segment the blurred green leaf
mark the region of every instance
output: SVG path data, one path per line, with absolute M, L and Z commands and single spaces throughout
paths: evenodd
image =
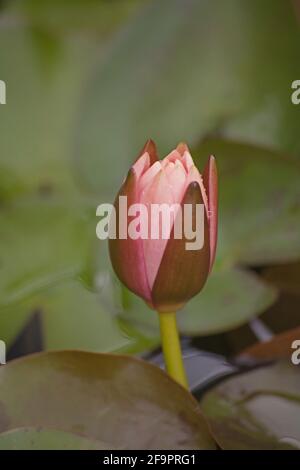
M 244 137 L 244 133 L 229 128 L 230 123 L 240 122 L 241 117 L 250 120 L 256 115 L 267 114 L 266 126 L 258 133 L 256 128 L 246 136 L 253 142 L 267 143 L 276 148 L 298 152 L 300 148 L 298 134 L 299 109 L 291 104 L 291 84 L 300 74 L 299 49 L 299 30 L 291 3 L 278 0 L 255 0 L 251 2 L 245 0 L 209 1 L 188 0 L 188 5 L 184 2 L 169 0 L 162 1 L 156 0 L 151 2 L 119 33 L 108 47 L 92 77 L 83 102 L 77 133 L 76 161 L 79 178 L 90 188 L 98 192 L 111 192 L 116 190 L 128 168 L 146 139 L 150 137 L 157 141 L 161 154 L 166 154 L 178 141 L 187 140 L 192 146 L 204 135 L 215 131 L 232 135 L 236 138 Z
M 244 47 L 244 69 L 247 75 L 244 79 L 248 98 L 246 107 L 230 119 L 224 121 L 224 125 L 220 132 L 228 137 L 261 145 L 281 151 L 291 153 L 297 157 L 300 155 L 300 144 L 298 136 L 300 112 L 300 106 L 295 106 L 291 100 L 293 81 L 300 77 L 300 33 L 299 20 L 296 13 L 296 2 L 285 2 L 281 0 L 255 0 L 250 2 L 237 0 L 241 5 L 244 11 L 244 16 L 239 17 L 239 27 L 245 43 L 237 43 L 236 48 Z M 231 56 L 236 53 L 235 48 L 228 52 Z
M 62 192 L 74 189 L 74 177 L 71 160 L 73 128 L 77 118 L 79 100 L 95 60 L 102 56 L 101 49 L 108 33 L 114 30 L 141 6 L 141 2 L 137 0 L 128 0 L 113 2 L 93 0 L 76 0 L 71 3 L 63 0 L 25 1 L 14 0 L 5 4 L 1 14 L 0 37 L 2 46 L 0 51 L 1 77 L 7 84 L 7 104 L 0 108 L 0 129 L 1 133 L 0 152 L 1 166 L 10 171 L 17 181 L 21 180 L 23 190 L 34 190 L 45 187 Z M 12 188 L 9 193 L 11 197 L 15 196 Z
M 142 338 L 142 342 L 141 345 L 137 344 L 125 349 L 125 352 L 134 353 L 139 353 L 141 350 L 139 346 L 148 345 L 148 350 L 152 350 L 160 346 L 161 339 L 160 338 L 158 315 L 154 310 L 150 309 L 144 301 L 122 286 L 121 288 L 122 296 L 122 304 L 118 314 L 118 320 L 121 327 L 130 334 L 130 333 Z
M 5 307 L 0 307 L 0 337 L 6 344 L 8 349 L 18 335 L 28 322 L 32 314 L 35 313 L 32 307 L 31 299 L 28 301 L 14 302 L 13 304 Z
M 178 318 L 180 329 L 184 334 L 193 336 L 200 335 L 215 334 L 230 330 L 248 322 L 252 317 L 261 313 L 269 307 L 276 300 L 276 290 L 270 286 L 262 282 L 259 277 L 248 271 L 237 269 L 218 271 L 212 273 L 203 291 L 189 302 L 187 303 L 182 312 L 179 312 Z
M 74 190 L 74 181 L 70 159 L 71 130 L 73 126 L 80 93 L 94 53 L 93 42 L 75 38 L 71 41 L 60 42 L 46 34 L 39 37 L 33 35 L 33 31 L 17 21 L 7 21 L 3 20 L 4 27 L 0 28 L 1 49 L 0 53 L 1 79 L 5 81 L 7 86 L 7 104 L 0 107 L 0 129 L 1 133 L 0 152 L 1 167 L 5 169 L 7 174 L 21 182 L 23 190 L 35 191 L 44 189 L 62 192 Z M 11 189 L 10 196 L 14 195 Z M 40 44 L 41 49 L 36 45 Z
M 0 241 L 1 280 L 0 285 L 1 305 L 4 306 L 24 298 L 40 290 L 65 279 L 79 275 L 84 266 L 89 247 L 90 239 L 95 235 L 89 207 L 81 202 L 73 200 L 63 202 L 51 197 L 44 198 L 33 198 L 18 200 L 11 204 L 2 206 L 0 213 Z
M 38 314 L 41 330 L 41 336 L 40 340 L 46 350 L 61 349 L 84 349 L 99 352 L 121 351 L 125 353 L 139 353 L 156 347 L 159 343 L 159 338 L 142 332 L 137 328 L 118 319 L 114 310 L 108 306 L 100 295 L 89 290 L 79 281 L 70 279 L 62 281 L 52 287 L 44 288 L 39 292 L 31 295 L 23 301 L 15 302 L 8 306 L 0 308 L 0 337 L 9 347 L 17 337 L 19 333 L 27 324 L 34 314 Z
M 260 147 L 218 139 L 206 139 L 195 152 L 196 158 L 201 168 L 208 155 L 212 154 L 216 156 L 219 174 L 220 190 L 219 200 L 220 204 L 219 215 L 220 222 L 217 255 L 217 263 L 228 265 L 239 263 L 251 265 L 257 265 L 298 259 L 300 255 L 300 187 L 299 183 L 300 173 L 300 166 L 288 158 Z
M 115 318 L 108 312 L 102 304 L 98 295 L 85 289 L 80 282 L 68 281 L 52 288 L 40 294 L 35 301 L 41 312 L 43 325 L 45 349 L 85 349 L 93 351 L 113 351 L 130 344 L 133 340 L 120 330 Z
M 86 438 L 99 440 L 126 449 L 214 449 L 215 445 L 209 433 L 208 428 L 195 401 L 189 393 L 171 379 L 160 369 L 143 361 L 124 356 L 97 354 L 78 351 L 66 351 L 38 354 L 12 362 L 0 368 L 0 398 L 1 402 L 0 427 L 2 432 L 18 427 L 39 426 L 80 434 Z
M 273 303 L 276 298 L 276 290 L 270 286 L 262 282 L 259 277 L 247 271 L 239 269 L 232 269 L 221 271 L 214 271 L 210 277 L 203 291 L 188 302 L 182 310 L 178 312 L 178 324 L 182 334 L 193 336 L 200 336 L 219 333 L 235 328 L 247 322 L 254 316 L 262 312 Z M 121 318 L 133 325 L 140 331 L 159 341 L 159 327 L 157 313 L 149 308 L 145 303 L 129 292 L 129 301 L 125 308 Z
M 0 164 L 0 204 L 5 202 L 12 198 L 22 194 L 24 192 L 25 184 L 20 177 L 16 177 L 16 175 L 7 167 Z
M 106 450 L 112 448 L 111 444 L 106 444 L 100 441 L 90 440 L 75 434 L 55 430 L 36 428 L 22 428 L 13 430 L 0 434 L 0 450 Z
M 44 199 L 28 198 L 3 207 L 0 216 L 1 229 L 0 233 L 1 291 L 0 314 L 0 336 L 9 346 L 15 340 L 20 330 L 26 325 L 33 313 L 40 313 L 44 347 L 48 349 L 71 348 L 99 351 L 111 351 L 138 352 L 155 347 L 158 343 L 158 339 L 118 320 L 117 315 L 121 308 L 118 304 L 116 287 L 113 283 L 109 271 L 107 248 L 105 244 L 96 239 L 95 228 L 89 204 L 84 204 L 84 200 L 69 200 L 59 201 L 55 198 L 48 197 Z
M 224 449 L 261 449 L 300 449 L 300 431 L 299 427 L 300 405 L 300 378 L 297 368 L 289 362 L 280 362 L 280 363 L 263 367 L 226 380 L 205 395 L 201 403 L 205 413 L 209 420 L 212 432 L 220 447 Z
M 14 14 L 23 15 L 30 24 L 37 25 L 41 28 L 63 35 L 79 32 L 91 35 L 95 35 L 102 36 L 108 34 L 123 22 L 141 6 L 141 0 L 118 0 L 113 2 L 105 0 L 72 0 L 72 3 L 68 0 L 44 0 L 41 2 L 38 0 L 15 0 L 11 0 L 7 6 L 7 11 Z

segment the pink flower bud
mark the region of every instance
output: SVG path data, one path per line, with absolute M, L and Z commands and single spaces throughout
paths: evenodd
M 174 311 L 180 308 L 203 288 L 214 261 L 217 236 L 217 171 L 214 157 L 210 155 L 202 176 L 194 164 L 192 157 L 186 144 L 182 143 L 162 160 L 158 160 L 154 142 L 150 140 L 146 144 L 137 160 L 131 168 L 116 198 L 115 205 L 118 221 L 119 207 L 119 196 L 127 196 L 127 205 L 142 204 L 147 208 L 147 214 L 151 223 L 151 208 L 153 204 L 179 205 L 183 209 L 187 203 L 192 206 L 192 218 L 196 217 L 195 207 L 200 204 L 204 205 L 203 219 L 204 231 L 204 239 L 203 246 L 199 249 L 186 250 L 187 239 L 184 230 L 181 239 L 174 237 L 174 221 L 170 228 L 169 236 L 166 240 L 161 236 L 157 239 L 140 237 L 135 239 L 128 237 L 124 240 L 118 236 L 109 241 L 111 261 L 115 271 L 121 281 L 132 291 L 141 297 L 153 308 L 161 312 Z M 130 225 L 130 215 L 125 222 Z M 175 215 L 174 220 L 179 216 Z

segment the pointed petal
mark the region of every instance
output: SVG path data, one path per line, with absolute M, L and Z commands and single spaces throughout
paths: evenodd
M 163 167 L 169 163 L 170 162 L 171 162 L 175 163 L 176 161 L 181 159 L 181 155 L 180 154 L 177 150 L 174 150 L 168 154 L 162 161 L 162 165 Z
M 183 306 L 187 301 L 201 290 L 205 283 L 209 272 L 210 256 L 209 233 L 206 211 L 204 211 L 204 246 L 199 250 L 186 250 L 186 244 L 187 240 L 184 235 L 181 239 L 175 239 L 173 230 L 166 246 L 163 256 L 152 290 L 152 301 L 155 308 L 161 312 L 175 311 Z M 197 182 L 193 182 L 188 187 L 182 201 L 182 206 L 185 204 L 191 204 L 195 205 L 204 203 L 200 187 Z M 195 220 L 195 211 L 192 212 Z
M 185 167 L 187 173 L 194 164 L 192 157 L 189 152 L 184 152 L 182 159 L 182 162 Z
M 210 266 L 210 270 L 214 262 L 215 257 L 217 240 L 218 222 L 218 179 L 216 162 L 214 156 L 210 156 L 204 170 L 203 177 L 203 182 L 206 189 L 207 194 L 208 198 L 209 222 L 210 238 L 210 259 L 211 257 Z
M 187 177 L 186 172 L 180 160 L 176 160 L 172 170 L 166 172 L 167 179 L 170 186 L 173 194 L 173 198 L 175 203 L 180 203 L 182 199 L 185 188 L 186 178 Z M 172 161 L 168 164 L 172 166 Z M 167 170 L 168 165 L 165 169 Z
M 182 158 L 185 152 L 186 152 L 190 154 L 190 152 L 188 146 L 185 142 L 181 142 L 177 145 L 176 149 L 179 153 L 181 156 Z
M 202 196 L 206 210 L 208 216 L 208 200 L 205 187 L 203 182 L 202 177 L 197 168 L 194 164 L 193 165 L 189 170 L 189 171 L 186 182 L 186 188 L 193 182 L 197 182 L 199 185 L 201 190 Z
M 109 249 L 112 265 L 119 279 L 132 291 L 143 298 L 151 304 L 151 294 L 147 278 L 145 264 L 142 240 L 132 240 L 131 238 L 123 239 L 118 239 L 119 227 L 119 213 L 120 209 L 119 202 L 119 196 L 127 196 L 127 206 L 138 202 L 137 195 L 137 176 L 133 168 L 131 168 L 126 179 L 121 188 L 115 200 L 116 218 L 116 229 L 117 239 L 109 239 Z M 127 227 L 127 222 L 125 226 Z
M 161 169 L 143 190 L 140 196 L 140 202 L 146 205 L 151 203 L 158 204 L 162 204 L 164 203 L 171 204 L 174 202 L 171 188 L 168 182 L 167 178 L 163 169 Z
M 147 152 L 149 154 L 150 160 L 150 165 L 152 165 L 156 161 L 158 160 L 158 156 L 155 142 L 151 139 L 149 139 L 145 144 L 139 155 L 140 156 Z
M 172 172 L 175 167 L 175 163 L 173 162 L 167 162 L 169 163 L 165 163 L 163 167 L 164 172 L 167 177 L 171 172 Z
M 189 169 L 194 165 L 193 159 L 190 152 L 188 145 L 184 142 L 180 142 L 176 148 L 181 157 L 181 161 L 185 168 L 188 174 Z
M 158 225 L 151 219 L 151 204 L 166 204 L 170 205 L 173 204 L 173 194 L 163 170 L 161 170 L 150 183 L 141 193 L 140 198 L 140 202 L 146 206 L 148 211 L 149 228 L 153 224 L 157 228 L 159 236 L 157 239 L 151 238 L 150 233 L 148 239 L 143 240 L 144 254 L 147 275 L 150 288 L 151 289 L 155 278 L 158 271 L 168 238 L 162 238 L 161 233 L 161 219 Z
M 138 184 L 139 188 L 139 192 L 140 192 L 154 179 L 156 175 L 161 169 L 161 163 L 160 161 L 156 161 L 153 165 L 148 168 L 148 169 L 141 177 Z
M 139 157 L 133 165 L 132 167 L 138 179 L 149 169 L 150 165 L 150 158 L 148 153 L 146 152 Z

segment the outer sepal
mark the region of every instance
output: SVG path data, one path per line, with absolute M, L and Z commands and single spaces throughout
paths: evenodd
M 148 139 L 143 148 L 139 154 L 138 158 L 147 152 L 149 154 L 150 160 L 150 166 L 158 160 L 158 158 L 157 150 L 155 142 L 151 139 Z
M 204 211 L 204 246 L 199 250 L 186 250 L 186 242 L 190 242 L 184 237 L 184 230 L 182 239 L 174 239 L 174 227 L 169 239 L 152 289 L 152 302 L 155 308 L 160 312 L 166 312 L 175 311 L 182 307 L 188 300 L 199 292 L 203 287 L 205 283 L 209 272 L 210 260 L 210 247 L 208 221 L 206 211 Z M 197 182 L 192 182 L 188 187 L 182 200 L 181 205 L 188 204 L 193 204 L 194 209 L 196 204 L 204 204 L 200 187 Z M 193 221 L 195 220 L 196 212 L 197 211 L 193 210 Z
M 109 238 L 109 252 L 112 265 L 118 277 L 131 291 L 145 299 L 146 301 L 151 303 L 151 295 L 146 274 L 142 239 L 134 240 L 130 238 L 124 239 L 119 239 L 119 214 L 120 210 L 119 203 L 119 196 L 127 196 L 127 203 L 128 207 L 137 202 L 137 179 L 135 171 L 131 168 L 115 200 L 114 206 L 116 211 L 116 239 Z M 125 227 L 127 228 L 131 220 L 126 220 Z
M 210 270 L 211 270 L 215 257 L 217 240 L 218 224 L 218 178 L 216 162 L 214 156 L 210 156 L 204 169 L 203 176 L 203 180 L 204 186 L 206 190 L 208 199 L 209 221 L 210 243 Z

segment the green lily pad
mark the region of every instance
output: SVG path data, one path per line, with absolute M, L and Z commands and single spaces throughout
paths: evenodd
M 7 307 L 0 307 L 0 337 L 5 343 L 8 349 L 14 341 L 22 330 L 26 325 L 34 313 L 31 302 L 24 301 L 22 302 L 15 302 L 11 305 Z
M 61 349 L 84 349 L 90 351 L 103 352 L 120 351 L 128 353 L 138 353 L 154 348 L 159 345 L 159 337 L 144 333 L 132 325 L 122 322 L 104 302 L 102 297 L 97 293 L 90 291 L 78 280 L 68 279 L 41 291 L 20 302 L 15 302 L 6 307 L 0 308 L 0 337 L 6 344 L 8 348 L 31 319 L 34 314 L 38 314 L 41 336 L 40 340 L 45 350 Z
M 185 139 L 192 145 L 209 132 L 216 130 L 240 138 L 246 134 L 238 126 L 241 120 L 251 123 L 256 115 L 266 117 L 264 127 L 259 120 L 255 127 L 247 132 L 248 140 L 254 143 L 267 143 L 278 149 L 299 152 L 298 123 L 299 109 L 291 104 L 291 82 L 300 75 L 299 54 L 299 30 L 291 3 L 279 0 L 253 1 L 237 0 L 206 2 L 191 0 L 188 8 L 181 2 L 155 0 L 148 3 L 140 13 L 129 22 L 124 29 L 108 47 L 105 57 L 100 57 L 86 94 L 78 126 L 78 141 L 76 159 L 79 178 L 90 188 L 98 192 L 117 190 L 132 161 L 147 137 L 151 137 L 158 142 L 161 154 L 168 152 L 179 141 Z M 273 41 L 265 41 L 264 37 L 272 37 Z
M 81 282 L 69 280 L 44 292 L 35 299 L 35 308 L 40 308 L 43 328 L 44 345 L 47 350 L 64 349 L 81 349 L 99 352 L 121 351 L 125 353 L 139 353 L 159 346 L 159 339 L 150 335 L 119 320 L 115 311 L 109 309 L 109 305 L 105 303 L 102 296 L 85 288 Z
M 79 283 L 71 280 L 81 275 L 85 268 L 92 238 L 94 234 L 94 228 L 91 222 L 89 207 L 79 200 L 62 201 L 52 197 L 38 198 L 26 198 L 2 206 L 0 213 L 1 229 L 0 234 L 1 244 L 0 248 L 1 274 L 0 291 L 1 295 L 0 308 L 0 336 L 9 346 L 34 312 L 39 312 L 42 320 L 43 340 L 46 348 L 61 347 L 83 347 L 94 350 L 113 350 L 127 343 L 126 337 L 95 296 Z
M 248 322 L 252 317 L 261 313 L 267 309 L 275 300 L 277 296 L 275 289 L 261 281 L 259 277 L 248 271 L 234 268 L 230 270 L 216 271 L 212 273 L 203 291 L 186 304 L 182 312 L 177 313 L 181 332 L 190 336 L 213 334 L 230 330 Z
M 28 27 L 23 26 L 12 17 L 6 19 L 8 27 L 0 29 L 1 42 L 3 46 L 0 51 L 1 77 L 7 84 L 7 104 L 1 107 L 0 129 L 2 138 L 0 144 L 1 166 L 13 175 L 16 181 L 21 181 L 23 191 L 48 190 L 56 190 L 60 192 L 74 191 L 74 182 L 70 162 L 70 132 L 73 125 L 74 116 L 84 77 L 91 60 L 93 47 L 89 47 L 81 41 L 63 42 L 48 37 L 46 46 L 44 36 L 37 38 Z M 36 46 L 37 41 L 41 46 L 50 48 L 51 52 L 43 50 L 43 60 L 40 62 L 41 52 Z M 10 197 L 19 195 L 18 186 L 14 195 L 11 186 Z M 53 54 L 58 48 L 58 53 Z
M 20 199 L 11 204 L 2 207 L 0 213 L 0 242 L 1 277 L 0 288 L 1 306 L 6 306 L 27 297 L 64 279 L 79 275 L 84 268 L 91 238 L 94 234 L 90 216 L 90 209 L 77 201 L 62 202 L 54 198 L 45 198 Z
M 269 151 L 264 148 L 218 139 L 206 139 L 195 152 L 200 169 L 209 154 L 215 154 L 218 164 L 220 187 L 220 200 L 219 218 L 220 222 L 217 255 L 217 262 L 227 266 L 238 263 L 253 265 L 267 264 L 299 259 L 300 253 L 300 188 L 299 184 L 300 172 L 300 166 L 292 160 L 274 152 Z
M 145 302 L 130 292 L 121 284 L 112 271 L 108 251 L 107 243 L 102 242 L 100 246 L 97 239 L 96 249 L 91 252 L 91 256 L 85 271 L 81 276 L 89 290 L 96 292 L 101 303 L 107 314 L 117 322 L 123 337 L 127 338 L 127 342 L 119 347 L 118 351 L 124 353 L 137 354 L 154 349 L 160 345 L 160 337 L 157 320 L 157 314 L 149 309 Z
M 36 428 L 23 428 L 19 429 L 16 429 L 6 432 L 0 434 L 0 450 L 107 450 L 112 448 L 111 444 L 106 444 L 98 441 L 87 439 L 78 435 L 55 430 Z
M 245 78 L 249 101 L 246 108 L 236 115 L 224 120 L 221 132 L 228 137 L 265 146 L 285 152 L 291 152 L 298 158 L 300 148 L 297 136 L 300 108 L 291 103 L 292 87 L 292 82 L 300 76 L 300 62 L 295 58 L 299 56 L 300 31 L 295 6 L 291 3 L 278 0 L 267 0 L 263 2 L 256 0 L 249 2 L 236 0 L 234 5 L 239 4 L 241 13 L 247 12 L 246 16 L 239 17 L 239 28 L 245 42 L 236 44 L 236 48 L 244 49 L 244 62 L 247 78 Z M 229 55 L 234 57 L 235 50 L 231 50 Z M 265 39 L 269 37 L 273 37 L 272 42 Z
M 228 270 L 213 272 L 202 292 L 189 301 L 177 315 L 180 332 L 185 335 L 194 336 L 214 334 L 226 331 L 237 327 L 247 322 L 254 316 L 264 311 L 274 302 L 277 296 L 275 289 L 261 281 L 259 277 L 248 271 L 236 268 Z M 127 293 L 128 301 L 121 316 L 125 321 L 133 325 L 146 335 L 159 339 L 159 326 L 157 313 L 149 308 L 143 301 L 137 298 L 134 294 Z
M 257 369 L 226 380 L 210 391 L 206 393 L 201 403 L 204 411 L 209 421 L 213 435 L 221 448 L 226 449 L 300 449 L 300 430 L 299 426 L 300 412 L 300 378 L 298 368 L 289 362 L 281 362 L 276 364 L 263 367 Z
M 41 3 L 35 0 L 28 0 L 25 2 L 18 0 L 11 5 L 6 5 L 6 12 L 24 16 L 28 22 L 37 25 L 41 28 L 55 32 L 57 34 L 64 35 L 72 33 L 81 33 L 103 36 L 109 33 L 122 23 L 141 6 L 141 0 L 124 0 L 121 2 L 108 3 L 104 1 L 86 0 L 73 0 L 71 7 L 68 0 L 45 0 Z
M 50 289 L 38 295 L 35 301 L 35 305 L 40 308 L 43 328 L 44 344 L 46 349 L 84 349 L 92 351 L 114 351 L 126 346 L 134 341 L 122 331 L 115 319 L 105 308 L 98 295 L 88 290 L 79 281 L 67 281 Z
M 131 357 L 75 351 L 63 351 L 38 354 L 14 361 L 0 368 L 0 430 L 4 432 L 18 427 L 39 426 L 74 433 L 79 433 L 86 438 L 98 440 L 126 449 L 214 449 L 215 445 L 204 419 L 196 402 L 189 393 L 158 368 L 143 361 Z
M 42 331 L 42 343 L 46 349 L 72 348 L 96 351 L 109 351 L 140 352 L 157 346 L 158 340 L 129 325 L 125 325 L 117 319 L 118 308 L 114 298 L 115 294 L 109 275 L 107 253 L 105 245 L 96 239 L 95 227 L 90 216 L 90 207 L 81 201 L 61 202 L 50 197 L 45 199 L 29 198 L 4 206 L 0 213 L 1 227 L 0 237 L 1 241 L 0 254 L 1 265 L 0 338 L 6 342 L 9 347 L 34 313 L 39 313 Z M 12 263 L 12 258 L 19 261 Z
M 12 198 L 22 194 L 25 189 L 24 187 L 25 185 L 21 178 L 16 177 L 13 171 L 12 171 L 4 165 L 0 164 L 0 200 L 1 204 L 11 199 Z
M 11 180 L 11 184 L 6 193 L 11 197 L 19 196 L 21 186 L 22 192 L 43 189 L 63 192 L 76 190 L 71 158 L 73 142 L 72 130 L 76 121 L 81 94 L 85 88 L 85 81 L 95 61 L 101 54 L 101 50 L 109 35 L 137 10 L 142 6 L 141 0 L 127 0 L 113 3 L 77 0 L 73 1 L 71 5 L 68 1 L 60 0 L 38 2 L 34 0 L 18 1 L 6 2 L 1 9 L 0 37 L 2 46 L 0 53 L 1 78 L 7 85 L 7 104 L 0 108 L 0 125 L 1 139 L 0 144 L 1 166 L 7 173 L 11 173 L 16 181 Z

